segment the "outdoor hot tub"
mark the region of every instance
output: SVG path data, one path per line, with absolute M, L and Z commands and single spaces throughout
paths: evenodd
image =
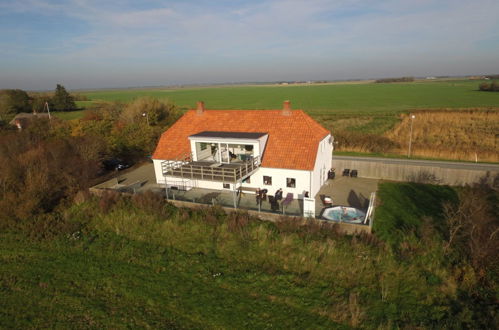
M 321 217 L 322 219 L 330 221 L 350 223 L 359 224 L 363 223 L 365 218 L 365 212 L 353 207 L 341 206 L 331 206 L 333 207 L 328 207 L 322 210 Z

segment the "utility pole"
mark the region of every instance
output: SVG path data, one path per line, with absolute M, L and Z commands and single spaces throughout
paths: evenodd
M 413 124 L 414 118 L 415 120 L 415 115 L 411 115 L 410 134 L 409 144 L 408 153 L 408 158 L 412 157 L 411 156 L 412 139 Z
M 51 120 L 51 116 L 48 102 L 45 102 L 45 106 L 47 109 L 49 120 L 49 121 Z

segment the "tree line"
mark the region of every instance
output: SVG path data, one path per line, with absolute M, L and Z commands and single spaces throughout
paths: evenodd
M 374 82 L 377 83 L 385 83 L 404 82 L 412 82 L 415 80 L 414 77 L 400 77 L 396 78 L 386 78 L 378 79 Z
M 27 113 L 34 112 L 40 113 L 46 111 L 46 105 L 48 105 L 51 111 L 72 111 L 77 109 L 74 96 L 67 91 L 64 86 L 57 84 L 54 92 L 49 94 L 43 93 L 35 93 L 29 94 L 25 91 L 20 89 L 8 89 L 0 90 L 0 121 L 8 122 L 11 119 L 18 113 L 27 112 Z
M 482 91 L 488 91 L 499 92 L 499 82 L 495 81 L 490 82 L 492 83 L 484 82 L 480 83 L 479 86 L 479 90 Z

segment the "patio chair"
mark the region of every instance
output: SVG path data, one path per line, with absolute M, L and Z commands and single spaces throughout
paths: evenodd
M 358 171 L 354 169 L 352 171 L 351 169 L 350 176 L 351 177 L 357 177 L 358 173 Z
M 285 206 L 289 205 L 293 200 L 293 193 L 287 193 L 286 198 L 282 201 L 282 205 Z
M 342 175 L 345 176 L 349 176 L 350 174 L 350 169 L 344 169 Z

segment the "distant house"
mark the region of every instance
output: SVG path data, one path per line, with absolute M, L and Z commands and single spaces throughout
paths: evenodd
M 15 126 L 20 130 L 21 130 L 27 127 L 33 120 L 42 119 L 49 119 L 49 115 L 46 113 L 18 113 L 9 123 L 10 125 L 14 125 Z
M 314 197 L 326 180 L 332 163 L 333 140 L 330 132 L 301 110 L 292 110 L 289 101 L 285 101 L 281 110 L 206 110 L 203 102 L 198 102 L 197 108 L 187 112 L 172 126 L 162 134 L 153 156 L 156 179 L 157 183 L 178 189 L 204 188 L 222 190 L 267 189 L 269 194 L 274 194 L 277 189 L 281 188 L 285 195 L 292 193 L 294 198 L 302 198 L 306 195 Z

